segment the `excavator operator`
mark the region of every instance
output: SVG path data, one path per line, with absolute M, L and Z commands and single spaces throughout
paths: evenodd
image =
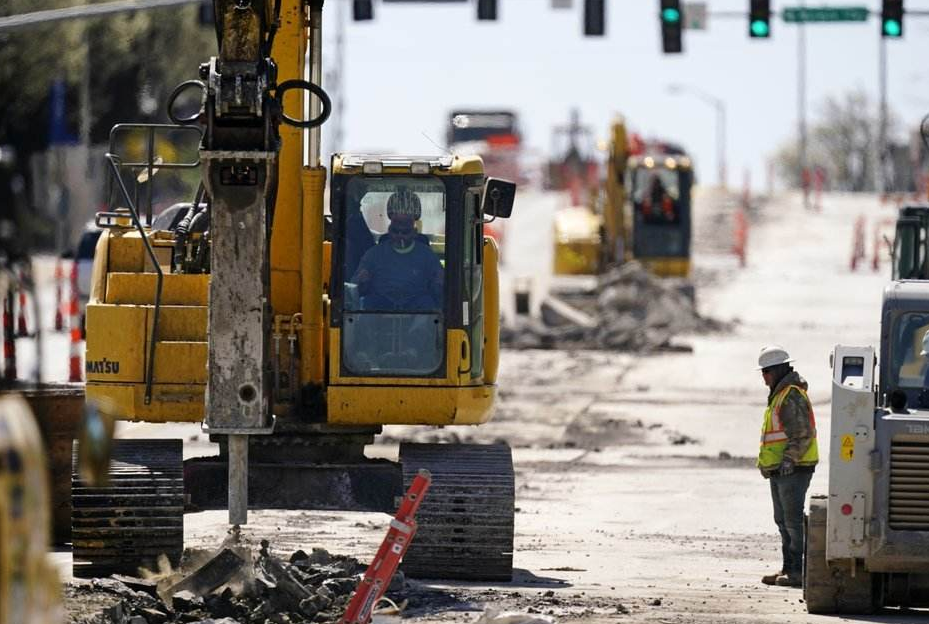
M 674 208 L 674 202 L 663 182 L 660 175 L 655 172 L 651 177 L 643 204 L 644 211 L 648 220 L 663 220 L 668 222 L 672 222 L 676 220 L 676 214 Z
M 437 310 L 441 308 L 443 285 L 443 270 L 440 260 L 430 247 L 427 237 L 417 232 L 416 225 L 422 214 L 421 202 L 416 194 L 405 190 L 393 192 L 387 202 L 387 215 L 390 223 L 386 234 L 373 246 L 365 252 L 351 281 L 358 286 L 362 310 L 397 311 L 416 311 Z

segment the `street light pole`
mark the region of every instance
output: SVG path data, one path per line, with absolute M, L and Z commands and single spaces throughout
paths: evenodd
M 797 70 L 798 82 L 797 94 L 798 100 L 798 142 L 799 172 L 801 185 L 803 192 L 804 207 L 809 209 L 809 192 L 810 178 L 808 166 L 807 105 L 806 54 L 806 35 L 804 24 L 800 23 L 797 30 L 798 38 L 797 60 L 798 66 Z M 802 1 L 800 6 L 805 6 Z
M 714 107 L 716 112 L 716 133 L 717 153 L 718 183 L 721 188 L 725 189 L 727 184 L 726 139 L 726 108 L 725 103 L 722 99 L 712 95 L 693 85 L 679 84 L 672 84 L 668 86 L 668 91 L 673 94 L 689 93 L 695 96 Z

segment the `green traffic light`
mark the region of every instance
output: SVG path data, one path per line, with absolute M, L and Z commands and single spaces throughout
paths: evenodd
M 675 8 L 665 8 L 662 12 L 662 17 L 663 21 L 670 23 L 676 23 L 680 21 L 681 14 L 679 10 Z
M 886 19 L 883 23 L 883 31 L 886 36 L 891 37 L 897 37 L 901 36 L 902 31 L 901 24 L 898 20 L 892 19 Z
M 750 29 L 753 36 L 758 37 L 767 37 L 770 32 L 770 28 L 769 24 L 765 21 L 761 20 L 753 20 L 750 25 Z

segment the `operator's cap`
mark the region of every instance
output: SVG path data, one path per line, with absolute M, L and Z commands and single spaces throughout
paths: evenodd
M 415 220 L 419 220 L 422 212 L 420 199 L 416 194 L 407 190 L 403 189 L 395 192 L 388 198 L 386 209 L 388 218 L 392 219 L 396 216 L 405 215 L 410 216 Z
M 794 361 L 789 355 L 787 351 L 782 347 L 778 345 L 766 345 L 761 350 L 758 361 L 758 366 L 757 370 L 762 370 L 774 366 L 787 363 Z
M 922 350 L 920 351 L 920 355 L 925 356 L 929 355 L 929 330 L 924 335 L 922 342 Z

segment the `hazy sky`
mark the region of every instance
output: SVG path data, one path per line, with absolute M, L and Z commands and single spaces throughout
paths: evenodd
M 520 113 L 527 146 L 549 152 L 552 125 L 565 123 L 573 106 L 602 138 L 614 114 L 623 113 L 632 129 L 647 135 L 678 140 L 694 155 L 702 181 L 716 181 L 715 109 L 694 96 L 668 94 L 669 83 L 692 84 L 727 102 L 729 183 L 741 185 L 745 167 L 751 168 L 753 187 L 765 186 L 765 162 L 780 144 L 797 137 L 797 27 L 773 18 L 771 39 L 750 40 L 747 33 L 747 17 L 710 17 L 708 31 L 685 31 L 683 55 L 662 55 L 657 0 L 607 0 L 607 36 L 599 38 L 582 37 L 582 0 L 574 0 L 570 10 L 552 10 L 550 0 L 500 0 L 497 22 L 477 22 L 475 0 L 461 3 L 398 4 L 376 1 L 374 22 L 351 22 L 351 0 L 326 0 L 324 65 L 335 63 L 336 2 L 345 2 L 344 78 L 345 82 L 344 151 L 375 149 L 430 154 L 438 151 L 423 133 L 443 145 L 446 113 L 458 107 L 509 108 Z M 873 15 L 869 22 L 808 25 L 808 110 L 814 119 L 825 96 L 861 88 L 878 98 L 879 19 Z M 910 128 L 929 112 L 929 17 L 907 16 L 903 40 L 888 42 L 888 90 L 890 106 Z M 708 0 L 709 11 L 747 11 L 749 0 Z M 878 0 L 825 0 L 806 3 L 881 8 Z M 905 0 L 907 10 L 929 10 L 929 0 Z M 801 0 L 773 1 L 772 11 L 802 4 Z

